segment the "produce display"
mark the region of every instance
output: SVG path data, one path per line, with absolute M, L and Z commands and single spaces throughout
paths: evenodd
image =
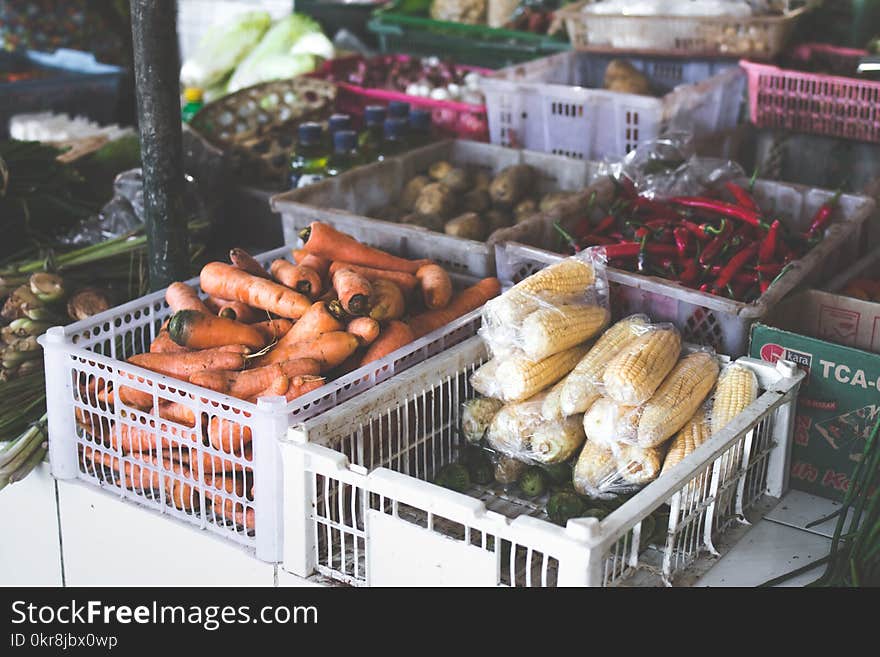
M 489 27 L 543 34 L 554 33 L 558 28 L 554 22 L 554 11 L 561 3 L 555 0 L 431 0 L 429 14 L 431 18 L 438 21 L 455 22 L 473 25 L 488 25 Z M 404 1 L 404 5 L 411 4 Z
M 325 224 L 315 222 L 302 232 L 303 248 L 293 251 L 294 262 L 278 258 L 266 270 L 242 248 L 230 251 L 230 263 L 210 262 L 201 269 L 200 285 L 204 298 L 184 282 L 169 285 L 164 296 L 173 313 L 146 352 L 128 357 L 131 364 L 252 403 L 262 396 L 282 396 L 290 402 L 345 374 L 380 359 L 479 307 L 500 293 L 500 281 L 490 277 L 457 291 L 445 269 L 430 261 L 404 259 L 367 246 Z M 185 401 L 161 400 L 155 409 L 153 396 L 134 388 L 99 381 L 81 393 L 114 409 L 118 403 L 173 423 L 172 431 L 229 456 L 229 461 L 204 455 L 208 485 L 246 481 L 245 490 L 237 495 L 253 499 L 251 468 L 241 466 L 250 460 L 251 427 L 217 415 L 197 424 L 196 413 Z M 99 447 L 121 447 L 123 454 L 149 462 L 158 458 L 157 449 L 166 440 L 147 428 L 136 430 L 121 423 L 117 430 L 95 412 L 77 410 L 77 423 L 95 442 L 95 447 L 83 447 L 80 462 L 97 476 L 119 483 L 116 464 Z M 215 516 L 251 531 L 254 527 L 253 509 L 227 499 L 214 499 Z M 166 471 L 176 468 L 195 474 L 200 457 L 182 448 L 186 441 L 164 446 Z M 179 492 L 180 480 L 165 477 L 167 500 L 183 511 L 198 506 L 199 493 L 189 488 Z M 131 489 L 154 489 L 160 484 L 158 474 L 155 479 L 124 481 Z M 201 436 L 189 436 L 198 424 L 204 430 Z
M 465 492 L 473 485 L 518 488 L 517 495 L 543 501 L 548 518 L 563 525 L 571 517 L 603 517 L 629 495 L 670 470 L 741 413 L 759 396 L 758 378 L 747 366 L 736 363 L 725 364 L 713 352 L 685 347 L 677 330 L 669 324 L 653 324 L 646 315 L 632 315 L 609 325 L 609 313 L 603 305 L 603 272 L 588 255 L 579 255 L 542 269 L 484 306 L 481 334 L 493 357 L 471 374 L 470 382 L 478 396 L 461 404 L 461 434 L 474 448 L 462 455 L 462 462 L 439 471 L 436 483 Z
M 455 236 L 478 241 L 486 240 L 495 230 L 524 221 L 540 212 L 548 212 L 573 195 L 569 192 L 559 191 L 539 196 L 534 190 L 539 172 L 529 165 L 521 164 L 505 168 L 493 178 L 485 171 L 464 166 L 460 166 L 441 160 L 430 166 L 428 170 L 407 181 L 398 198 L 388 205 L 368 210 L 366 215 L 379 219 L 414 225 Z

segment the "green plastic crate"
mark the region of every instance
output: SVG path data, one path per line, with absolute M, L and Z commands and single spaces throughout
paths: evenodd
M 413 15 L 396 12 L 393 7 L 389 10 L 378 10 L 368 24 L 368 29 L 377 35 L 382 53 L 401 53 L 425 56 L 440 55 L 454 59 L 457 63 L 496 69 L 569 50 L 571 46 L 568 40 L 525 32 L 492 28 L 482 25 L 473 25 L 435 20 L 419 15 Z

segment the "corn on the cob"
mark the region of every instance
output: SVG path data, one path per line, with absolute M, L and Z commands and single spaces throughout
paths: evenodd
M 586 437 L 595 443 L 609 447 L 616 443 L 622 442 L 635 443 L 637 438 L 638 423 L 641 408 L 622 405 L 608 398 L 602 397 L 592 404 L 583 419 L 583 426 Z
M 609 362 L 638 337 L 648 323 L 648 318 L 643 315 L 633 315 L 614 324 L 600 337 L 586 355 L 575 367 L 565 380 L 560 395 L 560 409 L 564 416 L 586 412 L 600 396 L 600 384 L 603 372 Z
M 532 461 L 545 464 L 554 464 L 563 462 L 570 458 L 585 441 L 585 437 L 581 421 L 577 415 L 568 418 L 551 421 L 542 421 L 537 427 L 531 438 L 529 455 Z
M 657 478 L 660 472 L 665 451 L 665 447 L 655 448 L 644 448 L 634 445 L 621 444 L 612 449 L 617 465 L 617 470 L 621 478 L 628 484 L 639 485 L 647 484 Z
M 499 364 L 495 373 L 501 393 L 500 398 L 506 401 L 518 401 L 525 400 L 555 383 L 569 373 L 586 352 L 586 347 L 577 346 L 537 361 L 533 361 L 520 354 L 503 359 Z
M 531 438 L 539 424 L 544 421 L 540 414 L 540 410 L 543 397 L 539 399 L 532 399 L 524 402 L 507 404 L 498 411 L 493 418 L 485 435 L 488 444 L 498 451 L 509 456 L 520 457 L 529 451 Z
M 485 312 L 490 324 L 505 325 L 519 324 L 526 316 L 540 307 L 542 298 L 546 299 L 571 297 L 584 294 L 588 288 L 595 283 L 595 272 L 591 264 L 577 258 L 568 258 L 539 271 L 525 279 L 505 293 L 485 305 Z
M 599 306 L 571 304 L 561 305 L 539 309 L 527 316 L 523 322 L 521 330 L 521 347 L 527 357 L 536 360 L 546 357 L 587 341 L 605 328 L 610 316 L 608 310 Z
M 719 369 L 718 361 L 715 357 L 705 352 L 696 352 L 680 360 L 645 407 L 639 422 L 638 433 L 638 444 L 644 447 L 653 447 L 661 444 L 680 430 L 706 398 L 717 380 Z
M 493 358 L 488 361 L 474 371 L 469 380 L 475 392 L 486 397 L 499 397 L 500 391 L 497 382 L 497 370 L 500 360 Z
M 504 404 L 500 400 L 484 397 L 468 400 L 462 403 L 461 412 L 461 430 L 466 441 L 470 443 L 476 443 L 480 442 L 494 417 Z
M 666 473 L 706 441 L 711 436 L 708 422 L 704 408 L 700 408 L 696 412 L 679 432 L 671 442 L 663 464 L 661 475 Z
M 713 434 L 718 432 L 734 418 L 743 411 L 757 398 L 758 390 L 758 383 L 757 378 L 753 371 L 744 365 L 732 364 L 725 368 L 719 377 L 714 395 L 711 419 L 711 429 Z
M 511 485 L 516 483 L 519 478 L 528 466 L 523 462 L 508 456 L 499 455 L 495 461 L 493 474 L 496 481 L 503 485 Z
M 542 417 L 548 420 L 557 420 L 563 418 L 560 406 L 560 401 L 561 391 L 566 379 L 564 377 L 552 387 L 549 391 L 543 402 L 541 411 Z
M 636 406 L 644 403 L 651 397 L 672 369 L 678 359 L 681 344 L 679 333 L 673 328 L 660 328 L 647 331 L 638 337 L 607 364 L 603 377 L 606 395 L 625 405 Z
M 613 497 L 614 493 L 612 485 L 616 478 L 617 468 L 617 462 L 611 450 L 587 439 L 582 449 L 573 471 L 573 484 L 576 491 L 581 494 L 593 497 L 604 498 Z

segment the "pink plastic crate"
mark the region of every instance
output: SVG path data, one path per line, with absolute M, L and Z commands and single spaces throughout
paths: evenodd
M 451 101 L 440 101 L 390 90 L 362 87 L 344 82 L 337 82 L 339 89 L 336 105 L 338 110 L 358 117 L 362 116 L 365 107 L 373 104 L 386 105 L 392 101 L 408 102 L 413 107 L 431 110 L 435 130 L 443 137 L 456 137 L 470 140 L 487 142 L 489 138 L 487 111 L 485 105 L 474 105 Z M 326 61 L 321 69 L 310 76 L 325 79 L 331 76 L 338 79 L 344 78 L 365 58 L 357 56 L 349 57 Z M 381 55 L 366 61 L 407 61 L 412 58 L 406 55 Z M 492 72 L 488 69 L 466 66 L 459 66 L 464 70 L 478 72 L 481 76 Z
M 835 75 L 811 73 L 743 60 L 739 63 L 748 76 L 750 118 L 755 125 L 762 128 L 780 128 L 821 135 L 880 143 L 880 82 Z M 842 48 L 824 44 L 806 44 L 794 50 L 788 59 L 795 63 L 810 63 L 819 60 L 834 71 L 855 70 L 859 59 L 866 51 Z

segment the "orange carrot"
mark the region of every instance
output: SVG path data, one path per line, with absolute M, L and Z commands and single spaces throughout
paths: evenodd
M 246 506 L 242 503 L 218 493 L 211 496 L 213 509 L 215 517 L 219 520 L 225 520 L 241 527 L 248 531 L 255 531 L 255 513 L 254 508 L 250 506 Z
M 198 296 L 195 290 L 190 286 L 180 282 L 174 282 L 166 288 L 165 298 L 171 310 L 175 312 L 186 309 L 209 313 L 208 309 Z
M 272 382 L 279 377 L 293 377 L 299 375 L 315 375 L 320 374 L 321 366 L 317 361 L 310 359 L 293 359 L 239 372 L 235 371 L 218 371 L 198 372 L 189 377 L 189 382 L 215 391 L 242 399 L 249 399 L 271 386 Z
M 369 281 L 353 271 L 345 269 L 339 269 L 333 274 L 332 283 L 343 309 L 352 316 L 359 316 L 368 315 L 370 308 L 370 298 L 372 294 L 372 287 Z
M 194 411 L 188 406 L 182 402 L 164 401 L 160 401 L 158 411 L 159 417 L 191 428 L 195 427 L 196 419 Z
M 324 333 L 344 330 L 344 325 L 339 318 L 331 313 L 326 303 L 320 301 L 314 303 L 308 310 L 279 341 L 274 349 L 313 339 Z
M 307 311 L 311 303 L 308 298 L 282 285 L 252 275 L 224 263 L 212 262 L 203 267 L 200 277 L 201 287 L 206 293 L 220 298 L 237 300 L 255 308 L 271 312 L 288 319 L 298 319 Z
M 292 255 L 297 265 L 309 267 L 318 273 L 322 277 L 326 277 L 331 266 L 331 262 L 324 258 L 309 253 L 303 249 L 297 249 L 292 251 Z
M 267 317 L 266 313 L 258 311 L 239 301 L 233 301 L 209 297 L 209 299 L 216 307 L 216 311 L 212 313 L 224 318 L 234 320 L 246 324 L 252 324 L 262 320 Z
M 269 386 L 252 396 L 244 399 L 256 404 L 260 397 L 264 397 L 285 396 L 289 389 L 291 381 L 287 376 L 279 375 L 272 380 Z
M 373 290 L 373 296 L 371 300 L 371 306 L 370 317 L 379 322 L 384 322 L 395 319 L 399 319 L 405 314 L 405 302 L 403 293 L 396 283 L 383 279 L 379 279 L 372 284 Z
M 369 267 L 395 271 L 401 271 L 413 274 L 423 265 L 431 262 L 427 260 L 420 260 L 412 261 L 394 256 L 386 252 L 362 244 L 350 236 L 335 229 L 327 224 L 319 222 L 312 222 L 309 227 L 300 232 L 299 236 L 303 240 L 305 249 L 308 253 L 320 256 L 331 260 L 338 260 Z
M 169 376 L 186 381 L 196 372 L 201 371 L 222 369 L 227 370 L 239 370 L 244 368 L 247 348 L 240 345 L 238 352 L 222 349 L 209 349 L 181 354 L 156 354 L 148 353 L 135 355 L 128 359 L 129 363 Z
M 372 318 L 364 317 L 359 317 L 349 322 L 346 328 L 347 332 L 355 335 L 358 339 L 360 346 L 367 346 L 373 343 L 378 337 L 380 330 L 378 322 Z
M 365 354 L 360 364 L 362 366 L 377 360 L 412 342 L 416 339 L 412 331 L 408 325 L 402 322 L 393 319 L 381 332 L 378 338 L 370 347 Z
M 496 278 L 486 278 L 454 295 L 448 306 L 444 309 L 432 310 L 410 318 L 409 323 L 416 337 L 421 337 L 480 307 L 487 301 L 500 294 L 500 281 Z
M 193 373 L 189 378 L 189 382 L 194 384 L 220 393 L 227 394 L 230 386 L 232 377 L 239 373 L 234 371 L 220 370 L 211 370 Z
M 323 288 L 320 275 L 312 268 L 302 265 L 295 265 L 283 259 L 276 259 L 271 264 L 270 271 L 273 277 L 280 283 L 300 293 L 313 298 L 320 296 Z
M 247 252 L 240 248 L 232 248 L 229 253 L 230 262 L 237 268 L 252 275 L 269 280 L 272 280 L 269 274 L 262 265 L 258 262 Z
M 256 350 L 262 349 L 265 345 L 265 340 L 260 332 L 252 327 L 234 320 L 189 310 L 178 311 L 173 315 L 169 324 L 169 334 L 174 342 L 192 349 L 208 349 L 233 344 L 241 344 Z
M 452 283 L 448 274 L 443 268 L 435 264 L 422 266 L 415 275 L 420 284 L 423 298 L 427 308 L 433 310 L 445 308 L 450 303 L 452 296 Z
M 179 345 L 172 340 L 167 330 L 163 328 L 152 342 L 150 346 L 150 353 L 181 353 L 191 351 L 186 347 Z
M 296 358 L 311 358 L 317 360 L 321 365 L 323 371 L 327 371 L 339 365 L 354 352 L 358 345 L 357 337 L 343 331 L 336 331 L 322 334 L 310 341 L 275 347 L 272 351 L 258 359 L 257 365 L 261 366 Z
M 316 301 L 322 301 L 328 303 L 332 301 L 337 300 L 337 295 L 335 289 L 330 284 L 325 291 Z
M 212 447 L 227 454 L 238 455 L 242 454 L 242 447 L 252 441 L 252 433 L 250 427 L 215 415 L 210 421 L 208 427 L 208 437 Z
M 372 283 L 381 279 L 393 282 L 405 292 L 411 292 L 418 284 L 418 280 L 411 274 L 404 272 L 377 269 L 369 267 L 365 267 L 341 261 L 336 261 L 331 264 L 329 272 L 331 276 L 337 271 L 341 269 L 349 269 L 359 274 Z
M 283 337 L 291 328 L 293 324 L 290 320 L 282 319 L 276 319 L 274 320 L 269 320 L 252 324 L 252 327 L 259 331 L 263 336 L 267 345 Z
M 285 396 L 288 402 L 321 387 L 325 383 L 325 379 L 321 377 L 306 375 L 308 376 L 296 376 L 291 378 L 289 387 Z

